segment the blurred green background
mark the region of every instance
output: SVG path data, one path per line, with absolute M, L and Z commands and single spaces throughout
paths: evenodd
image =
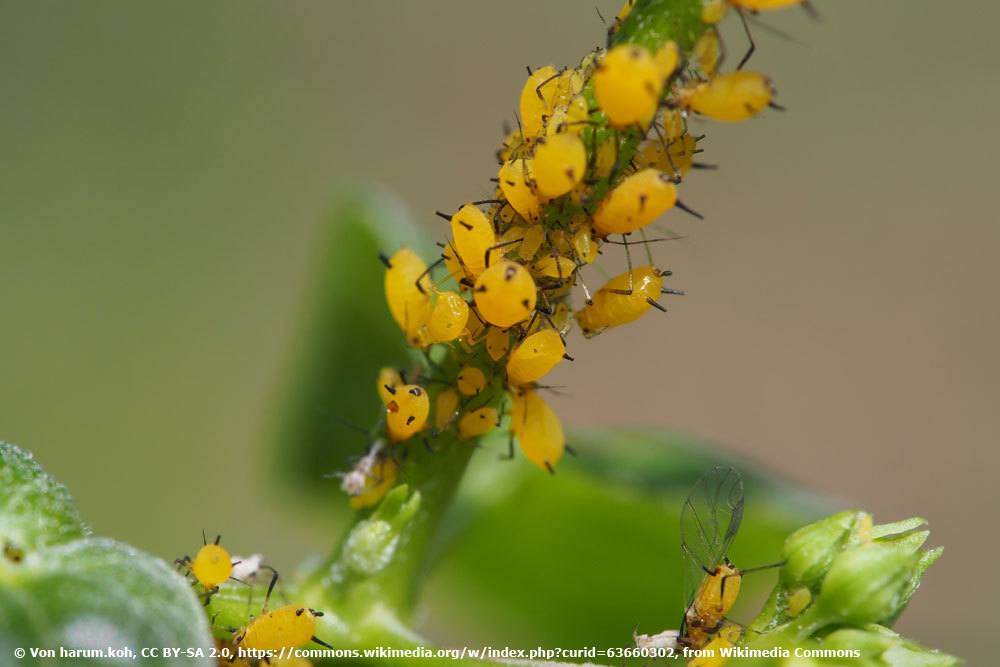
M 291 376 L 302 306 L 323 215 L 339 182 L 378 183 L 436 235 L 444 230 L 431 213 L 489 193 L 501 121 L 511 119 L 527 64 L 572 63 L 603 38 L 603 27 L 589 2 L 537 3 L 0 2 L 0 373 L 0 437 L 27 447 L 71 490 L 94 529 L 170 558 L 197 546 L 201 529 L 220 531 L 236 551 L 262 551 L 284 568 L 335 539 L 342 513 L 273 483 L 275 415 Z M 794 40 L 755 30 L 760 48 L 750 67 L 772 74 L 787 111 L 736 126 L 708 125 L 704 159 L 723 165 L 721 171 L 697 173 L 683 187 L 683 200 L 708 216 L 704 224 L 671 217 L 671 227 L 689 237 L 658 252 L 690 296 L 672 302 L 669 316 L 571 346 L 577 362 L 561 366 L 552 383 L 569 385 L 571 397 L 554 401 L 570 425 L 665 424 L 711 438 L 789 478 L 888 520 L 920 513 L 947 550 L 898 627 L 915 638 L 974 660 L 986 655 L 996 577 L 974 575 L 1000 544 L 985 520 L 996 514 L 1000 314 L 993 305 L 1000 268 L 991 255 L 1000 240 L 993 186 L 999 7 L 981 2 L 818 0 L 821 23 L 793 10 L 766 18 Z M 462 639 L 464 609 L 437 586 L 429 597 L 425 628 L 455 644 Z M 737 57 L 743 37 L 729 29 L 730 51 Z M 600 1 L 605 17 L 618 8 Z M 623 552 L 620 568 L 636 567 Z

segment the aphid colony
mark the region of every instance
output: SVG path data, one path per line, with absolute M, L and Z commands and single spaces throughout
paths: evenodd
M 390 311 L 411 346 L 423 351 L 427 364 L 424 377 L 408 381 L 386 368 L 376 381 L 385 410 L 384 433 L 342 483 L 356 508 L 376 503 L 393 484 L 399 471 L 398 445 L 414 439 L 425 443 L 449 430 L 460 440 L 471 440 L 494 430 L 509 411 L 510 431 L 527 459 L 551 473 L 567 448 L 561 422 L 540 393 L 540 381 L 567 356 L 565 336 L 575 320 L 586 338 L 638 319 L 653 308 L 663 310 L 661 294 L 684 294 L 663 284 L 672 273 L 654 264 L 650 244 L 668 239 L 647 237 L 651 225 L 674 208 L 701 218 L 678 199 L 677 187 L 693 168 L 710 167 L 697 161 L 701 137 L 688 132 L 688 119 L 692 114 L 723 121 L 747 120 L 772 105 L 773 90 L 766 75 L 745 71 L 719 72 L 723 51 L 715 25 L 730 6 L 741 13 L 792 2 L 706 1 L 700 35 L 687 60 L 673 41 L 653 51 L 630 43 L 593 51 L 575 68 L 532 68 L 520 94 L 518 128 L 506 135 L 497 153 L 499 166 L 491 198 L 465 203 L 450 213 L 438 213 L 448 224 L 450 233 L 437 260 L 428 265 L 408 247 L 384 257 L 386 297 Z M 597 260 L 605 243 L 624 247 L 626 269 L 592 293 L 580 274 Z M 573 313 L 567 303 L 571 290 L 579 285 L 585 303 Z M 628 1 L 609 32 L 609 43 L 632 9 Z M 632 248 L 643 246 L 648 263 L 633 267 Z

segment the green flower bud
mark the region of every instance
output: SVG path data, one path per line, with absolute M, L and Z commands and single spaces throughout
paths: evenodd
M 823 582 L 821 592 L 815 603 L 817 614 L 827 623 L 845 623 L 853 625 L 864 625 L 877 622 L 896 614 L 905 603 L 907 593 L 921 557 L 918 552 L 907 551 L 876 544 L 872 544 L 845 551 L 835 558 Z
M 883 626 L 871 625 L 864 629 L 847 628 L 838 630 L 828 635 L 823 642 L 823 647 L 831 649 L 857 649 L 861 651 L 861 658 L 868 660 L 877 660 L 878 664 L 890 667 L 910 667 L 916 665 L 923 667 L 955 667 L 961 663 L 957 658 L 925 647 L 903 638 L 896 633 Z
M 865 525 L 870 526 L 870 515 L 857 511 L 844 511 L 798 529 L 786 539 L 784 547 L 785 564 L 781 573 L 781 583 L 788 588 L 797 588 L 802 586 L 815 587 L 827 572 L 834 559 L 850 542 L 858 540 L 858 535 Z

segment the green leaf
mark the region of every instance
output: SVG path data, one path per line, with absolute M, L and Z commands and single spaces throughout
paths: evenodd
M 53 480 L 28 453 L 11 444 L 0 442 L 0 546 L 10 559 L 49 545 L 59 544 L 85 536 L 89 532 L 81 520 L 70 495 L 64 486 Z
M 830 509 L 823 500 L 760 473 L 753 467 L 688 436 L 643 430 L 579 433 L 571 441 L 579 457 L 562 461 L 554 478 L 518 459 L 510 463 L 496 461 L 496 449 L 478 455 L 448 521 L 449 532 L 438 546 L 439 559 L 424 594 L 436 622 L 456 633 L 450 640 L 498 642 L 513 646 L 628 646 L 634 626 L 647 633 L 678 627 L 683 611 L 679 527 L 680 508 L 695 480 L 715 463 L 732 463 L 744 473 L 747 498 L 743 525 L 729 556 L 745 568 L 779 561 L 783 540 L 792 531 Z M 774 571 L 748 575 L 733 620 L 750 620 L 775 579 Z
M 386 366 L 408 367 L 412 356 L 399 329 L 388 312 L 383 291 L 384 267 L 378 260 L 379 253 L 391 254 L 403 244 L 420 251 L 424 248 L 410 220 L 387 194 L 370 190 L 345 189 L 339 193 L 321 228 L 322 237 L 305 297 L 300 336 L 293 342 L 296 356 L 279 405 L 277 443 L 278 463 L 297 485 L 339 494 L 338 485 L 322 477 L 322 473 L 343 470 L 347 459 L 365 449 L 364 438 L 343 425 L 345 419 L 367 429 L 377 416 L 379 404 L 374 384 L 378 368 Z
M 101 538 L 88 538 L 30 553 L 19 564 L 3 563 L 0 570 L 0 656 L 11 656 L 15 648 L 48 648 L 87 649 L 130 648 L 137 656 L 142 648 L 169 647 L 201 649 L 203 657 L 167 659 L 139 657 L 129 664 L 205 666 L 216 664 L 209 658 L 212 645 L 205 615 L 187 583 L 161 560 L 121 543 Z M 50 659 L 32 658 L 30 654 L 18 664 L 31 665 L 56 664 Z M 107 658 L 87 661 L 90 665 L 120 665 L 124 661 Z
M 62 664 L 75 664 L 74 658 L 59 654 L 60 649 L 130 649 L 138 656 L 141 648 L 170 647 L 201 649 L 204 657 L 167 660 L 153 657 L 129 662 L 141 665 L 214 665 L 207 655 L 212 646 L 205 616 L 187 582 L 159 559 L 113 540 L 89 538 L 66 487 L 53 480 L 27 453 L 10 444 L 0 443 L 0 541 L 5 546 L 0 559 L 0 654 L 5 662 L 19 648 L 30 652 L 18 665 L 55 664 L 54 659 L 31 655 L 30 648 L 55 650 Z M 91 665 L 122 664 L 122 659 L 87 660 Z

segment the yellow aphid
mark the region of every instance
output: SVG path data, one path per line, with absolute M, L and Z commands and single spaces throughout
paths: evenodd
M 459 394 L 454 390 L 449 388 L 442 391 L 438 394 L 435 405 L 435 418 L 434 416 L 435 429 L 440 432 L 444 430 L 453 420 L 459 405 Z
M 594 173 L 597 178 L 603 179 L 609 177 L 613 169 L 618 157 L 618 153 L 616 149 L 615 140 L 612 136 L 597 145 L 593 168 Z
M 477 394 L 485 388 L 487 384 L 486 376 L 482 370 L 474 366 L 467 365 L 461 369 L 457 377 L 457 386 L 460 393 L 467 396 L 472 396 Z
M 450 240 L 442 251 L 442 257 L 448 271 L 451 276 L 459 285 L 459 289 L 463 290 L 471 288 L 474 280 L 466 270 L 463 265 L 453 244 Z
M 458 428 L 459 438 L 463 440 L 481 436 L 487 433 L 497 426 L 498 420 L 498 414 L 497 410 L 491 407 L 484 407 L 468 412 L 461 417 L 459 421 Z
M 533 160 L 529 158 L 521 158 L 504 163 L 500 168 L 498 175 L 499 183 L 502 193 L 510 205 L 522 218 L 531 223 L 536 223 L 540 220 L 541 205 L 532 187 L 533 179 Z
M 469 310 L 467 302 L 458 294 L 454 292 L 448 291 L 439 294 L 427 322 L 427 331 L 430 338 L 433 342 L 447 342 L 458 338 L 465 329 L 469 316 Z
M 609 328 L 626 324 L 639 318 L 654 306 L 662 308 L 656 301 L 663 289 L 663 274 L 656 267 L 646 266 L 634 269 L 631 273 L 626 272 L 613 278 L 594 295 L 591 303 L 575 313 L 575 317 L 585 337 L 592 337 Z
M 587 156 L 585 147 L 581 139 L 574 134 L 564 133 L 540 139 L 534 151 L 534 179 L 537 190 L 543 197 L 551 199 L 567 193 L 583 179 L 586 169 Z
M 776 10 L 798 5 L 803 5 L 807 4 L 808 0 L 727 0 L 732 6 L 752 12 Z
M 680 110 L 674 109 L 663 109 L 658 115 L 656 121 L 664 140 L 669 142 L 687 133 L 686 122 L 683 114 Z
M 710 77 L 715 74 L 721 55 L 721 46 L 718 32 L 712 29 L 705 32 L 700 39 L 696 42 L 692 52 L 694 61 L 705 75 Z
M 633 45 L 621 45 L 611 49 L 599 63 L 592 77 L 594 94 L 599 105 L 606 115 L 611 126 L 620 129 L 636 125 L 646 127 L 655 115 L 663 88 L 664 79 L 655 60 L 646 49 Z
M 535 308 L 537 300 L 536 286 L 528 270 L 520 264 L 508 260 L 504 260 L 492 266 L 481 274 L 475 285 L 474 296 L 480 315 L 492 325 L 506 329 L 530 317 Z
M 702 581 L 685 613 L 685 624 L 686 634 L 684 642 L 695 648 L 701 648 L 707 645 L 712 634 L 723 621 L 735 603 L 740 591 L 742 576 L 739 570 L 726 561 L 718 565 L 711 573 L 706 575 Z
M 525 385 L 535 382 L 544 376 L 563 360 L 565 352 L 565 346 L 559 333 L 551 329 L 545 329 L 528 336 L 513 349 L 506 366 L 508 384 L 517 385 Z
M 532 260 L 537 253 L 544 240 L 544 231 L 542 227 L 538 226 L 530 226 L 522 229 L 522 240 L 518 247 L 518 255 L 525 260 Z
M 532 272 L 536 277 L 553 279 L 562 281 L 570 279 L 576 268 L 576 264 L 568 257 L 560 256 L 547 255 L 532 265 Z
M 405 441 L 425 427 L 430 407 L 429 398 L 426 391 L 418 385 L 409 384 L 399 386 L 392 400 L 386 406 L 386 420 L 389 439 L 393 442 Z
M 479 315 L 471 309 L 470 316 L 467 321 L 465 334 L 464 332 L 462 339 L 467 345 L 473 345 L 479 341 L 486 332 L 486 326 Z
M 498 361 L 506 355 L 510 348 L 510 336 L 509 332 L 495 327 L 491 327 L 486 336 L 485 346 L 488 354 L 493 361 Z
M 710 25 L 714 25 L 720 22 L 724 17 L 728 8 L 728 0 L 705 0 L 703 5 L 701 17 L 702 22 Z
M 799 615 L 812 601 L 812 595 L 810 591 L 807 587 L 800 587 L 793 592 L 787 599 L 787 612 L 789 616 L 794 617 Z
M 773 92 L 770 79 L 762 74 L 745 71 L 736 71 L 715 76 L 709 80 L 680 91 L 679 98 L 682 105 L 687 109 L 717 120 L 728 121 L 742 121 L 755 116 L 772 103 Z
M 669 175 L 656 169 L 645 169 L 626 178 L 603 199 L 593 217 L 593 230 L 602 237 L 612 233 L 626 234 L 641 229 L 652 222 L 675 205 L 677 200 L 676 188 Z
M 207 544 L 200 548 L 194 559 L 190 563 L 190 572 L 200 584 L 207 589 L 214 589 L 229 579 L 233 570 L 232 559 L 227 550 L 218 544 L 218 537 L 216 542 Z
M 724 667 L 730 660 L 722 653 L 722 649 L 733 648 L 739 640 L 741 633 L 739 627 L 732 624 L 726 624 L 715 637 L 704 646 L 704 651 L 687 663 L 687 667 Z
M 555 67 L 548 65 L 537 69 L 530 74 L 522 89 L 520 100 L 520 119 L 525 138 L 529 141 L 542 131 L 546 118 L 551 112 L 558 92 L 556 82 L 559 75 Z
M 419 331 L 425 324 L 430 313 L 430 281 L 426 274 L 427 266 L 419 256 L 408 248 L 401 248 L 391 258 L 383 260 L 387 267 L 384 282 L 385 293 L 391 314 L 406 336 L 411 345 L 419 343 Z M 421 287 L 416 284 L 419 278 Z
M 668 174 L 672 173 L 679 177 L 685 176 L 693 166 L 697 145 L 694 137 L 686 133 L 673 140 L 666 146 L 657 139 L 646 142 L 635 156 L 634 162 L 639 169 L 653 168 Z
M 672 41 L 668 41 L 658 49 L 653 58 L 662 79 L 668 79 L 677 68 L 680 58 L 679 48 L 676 43 Z
M 370 472 L 365 476 L 364 489 L 358 494 L 350 497 L 349 503 L 352 508 L 358 509 L 372 506 L 378 503 L 385 496 L 395 483 L 398 476 L 399 466 L 393 459 L 378 459 L 372 466 Z
M 547 137 L 562 133 L 580 135 L 587 127 L 589 123 L 589 110 L 585 97 L 578 95 L 572 99 L 564 106 L 559 106 L 554 109 L 546 124 L 543 136 Z
M 463 266 L 472 278 L 476 278 L 484 269 L 487 263 L 486 253 L 496 245 L 496 238 L 494 229 L 490 221 L 486 216 L 477 206 L 470 204 L 465 204 L 450 219 L 454 248 L 457 252 Z
M 512 397 L 511 429 L 518 440 L 521 449 L 527 459 L 544 470 L 552 472 L 565 451 L 565 438 L 561 423 L 554 412 L 535 390 L 521 388 L 514 391 Z
M 578 260 L 586 264 L 590 264 L 595 261 L 598 253 L 598 246 L 592 235 L 590 226 L 589 224 L 582 227 L 575 232 L 572 238 L 573 248 Z
M 266 613 L 253 619 L 249 625 L 238 634 L 234 641 L 237 646 L 245 650 L 272 651 L 288 650 L 303 647 L 311 641 L 323 644 L 316 639 L 316 617 L 322 614 L 314 610 L 296 605 L 288 605 Z
M 400 374 L 395 368 L 388 367 L 384 367 L 379 370 L 376 382 L 378 394 L 384 406 L 388 404 L 393 398 L 396 386 L 404 384 Z

